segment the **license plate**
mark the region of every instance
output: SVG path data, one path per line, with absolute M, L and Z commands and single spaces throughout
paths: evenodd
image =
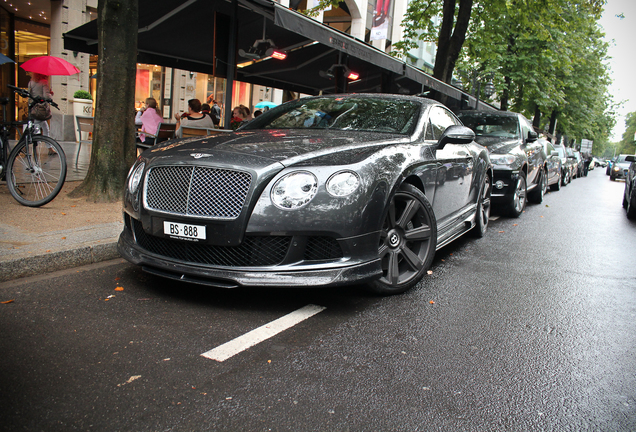
M 199 239 L 206 240 L 206 226 L 195 225 L 164 221 L 164 234 L 174 237 L 177 237 L 185 239 Z

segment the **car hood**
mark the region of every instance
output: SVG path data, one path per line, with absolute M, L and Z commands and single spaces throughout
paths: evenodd
M 164 162 L 192 161 L 196 159 L 203 159 L 208 163 L 213 161 L 224 164 L 256 168 L 274 164 L 285 166 L 303 164 L 318 159 L 325 164 L 351 164 L 363 159 L 381 147 L 399 142 L 409 143 L 409 138 L 403 135 L 379 133 L 366 133 L 349 131 L 265 130 L 256 130 L 252 131 L 242 131 L 201 138 L 193 138 L 167 142 L 143 153 L 151 162 Z
M 619 163 L 614 163 L 614 166 L 618 166 L 622 169 L 629 169 L 631 162 L 617 162 Z
M 519 151 L 520 142 L 516 139 L 509 139 L 503 140 L 500 138 L 494 137 L 480 136 L 482 137 L 477 136 L 475 139 L 476 142 L 488 149 L 489 153 L 494 154 L 502 154 L 515 153 Z

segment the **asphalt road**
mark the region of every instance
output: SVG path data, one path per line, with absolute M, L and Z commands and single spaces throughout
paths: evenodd
M 438 252 L 430 274 L 417 288 L 402 296 L 377 298 L 358 288 L 279 290 L 218 290 L 159 279 L 119 260 L 0 285 L 0 301 L 15 300 L 0 306 L 0 430 L 7 431 L 430 431 L 635 431 L 636 423 L 636 224 L 627 220 L 621 201 L 624 182 L 610 182 L 602 168 L 556 192 L 548 194 L 542 204 L 529 206 L 519 219 L 500 218 L 492 222 L 484 239 L 462 239 Z M 203 357 L 203 353 L 310 304 L 326 309 L 222 362 Z

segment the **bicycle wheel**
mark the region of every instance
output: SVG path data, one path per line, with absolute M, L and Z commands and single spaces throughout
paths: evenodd
M 27 135 L 24 135 L 11 152 L 7 162 L 6 178 L 10 193 L 21 205 L 36 207 L 46 204 L 56 197 L 65 182 L 67 168 L 66 163 L 66 157 L 60 144 L 51 138 L 39 135 L 32 135 L 32 143 L 27 147 Z

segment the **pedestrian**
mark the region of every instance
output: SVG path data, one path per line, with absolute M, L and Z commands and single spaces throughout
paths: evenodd
M 188 111 L 185 116 L 179 114 L 175 114 L 175 118 L 177 121 L 176 131 L 175 135 L 180 138 L 182 137 L 182 132 L 181 127 L 184 126 L 200 127 L 205 128 L 214 128 L 214 124 L 211 117 L 205 114 L 201 113 L 201 102 L 197 99 L 192 99 L 188 101 Z
M 213 104 L 211 108 L 210 114 L 216 129 L 220 127 L 221 115 L 221 109 L 216 100 L 213 100 Z
M 141 132 L 146 132 L 154 136 L 157 132 L 159 124 L 164 120 L 157 105 L 157 101 L 153 98 L 147 98 L 145 101 L 145 106 L 143 107 L 137 112 L 135 122 L 137 125 L 141 125 Z M 144 133 L 140 133 L 137 138 L 138 142 L 150 145 L 154 145 L 155 141 L 155 137 L 147 137 Z
M 28 90 L 33 96 L 42 97 L 45 99 L 51 99 L 54 93 L 50 88 L 48 81 L 48 76 L 33 72 L 31 74 L 31 78 L 28 84 Z M 49 136 L 49 126 L 47 120 L 51 118 L 50 107 L 49 103 L 43 102 L 43 103 L 34 105 L 30 114 L 34 117 L 34 123 L 40 127 L 42 135 Z M 39 114 L 40 111 L 46 114 Z

